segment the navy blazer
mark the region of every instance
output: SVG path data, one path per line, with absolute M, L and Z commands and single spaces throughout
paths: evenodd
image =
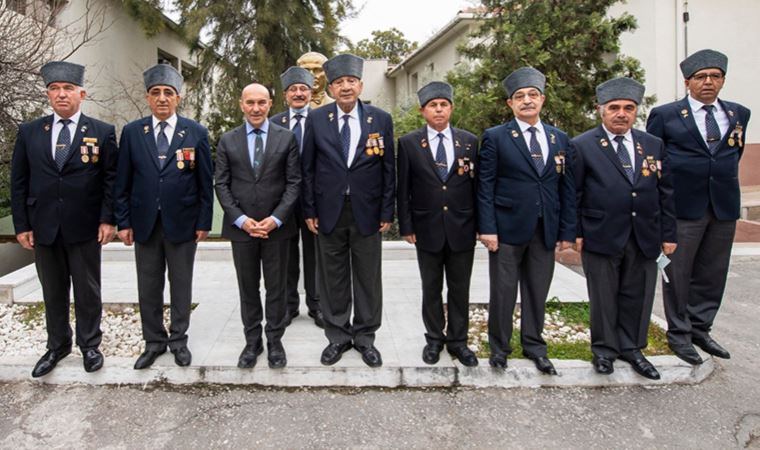
M 563 131 L 542 122 L 549 145 L 549 153 L 543 173 L 538 173 L 517 122 L 513 119 L 509 122 L 486 130 L 482 137 L 479 166 L 480 170 L 478 197 L 478 225 L 480 234 L 498 234 L 499 242 L 512 245 L 527 244 L 534 235 L 540 212 L 544 218 L 544 242 L 547 249 L 553 249 L 558 241 L 575 241 L 575 189 L 569 151 L 569 139 Z
M 649 115 L 646 130 L 664 141 L 673 177 L 676 215 L 679 219 L 694 220 L 703 217 L 711 205 L 717 220 L 737 220 L 740 216 L 740 191 L 738 175 L 738 164 L 743 152 L 747 126 L 750 116 L 750 110 L 736 103 L 718 100 L 721 106 L 727 113 L 729 120 L 728 131 L 719 144 L 717 151 L 712 156 L 699 130 L 690 109 L 687 96 L 680 100 L 654 108 Z M 736 138 L 741 132 L 741 139 Z
M 475 246 L 476 228 L 476 217 L 475 210 L 477 183 L 475 176 L 478 172 L 477 166 L 478 144 L 477 137 L 470 132 L 451 127 L 455 160 L 452 165 L 446 183 L 442 181 L 437 172 L 431 148 L 437 146 L 437 140 L 434 144 L 428 143 L 427 125 L 398 139 L 398 214 L 399 228 L 401 236 L 416 235 L 416 247 L 427 252 L 438 252 L 442 250 L 446 241 L 454 252 L 470 250 Z
M 147 242 L 160 213 L 166 239 L 175 244 L 194 240 L 196 230 L 207 231 L 211 229 L 213 212 L 213 188 L 212 165 L 207 130 L 195 121 L 179 116 L 164 167 L 160 170 L 151 115 L 125 125 L 121 135 L 119 160 L 115 188 L 115 213 L 119 229 L 133 228 L 135 242 Z M 188 161 L 178 164 L 176 150 L 193 149 L 195 157 L 195 165 Z
M 673 191 L 668 159 L 662 140 L 645 132 L 633 129 L 632 134 L 634 145 L 635 160 L 632 164 L 634 169 L 634 182 L 630 182 L 616 153 L 616 143 L 610 141 L 601 125 L 574 138 L 571 142 L 574 165 L 578 216 L 577 223 L 577 236 L 583 238 L 584 249 L 597 253 L 608 255 L 621 254 L 632 233 L 643 254 L 648 258 L 657 258 L 664 242 L 677 243 L 676 224 L 673 200 Z
M 53 114 L 19 126 L 12 158 L 11 189 L 11 202 L 13 221 L 16 233 L 33 231 L 35 242 L 44 245 L 51 245 L 59 233 L 64 243 L 77 243 L 97 238 L 100 223 L 114 224 L 112 188 L 114 183 L 118 156 L 114 126 L 81 114 L 72 142 L 68 158 L 60 173 L 52 155 L 52 138 Z
M 319 229 L 328 235 L 335 227 L 343 207 L 346 188 L 350 188 L 353 215 L 359 232 L 365 237 L 379 232 L 380 222 L 393 222 L 395 193 L 395 161 L 392 118 L 389 114 L 378 108 L 358 102 L 361 134 L 354 159 L 349 168 L 343 158 L 338 123 L 340 114 L 335 103 L 312 110 L 307 118 L 302 153 L 303 182 L 302 189 L 303 211 L 305 218 L 319 218 Z M 367 148 L 369 136 L 376 134 L 383 142 L 384 148 L 374 152 L 372 148 Z

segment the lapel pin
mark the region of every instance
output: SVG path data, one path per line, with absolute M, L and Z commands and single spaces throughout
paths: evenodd
M 517 131 L 516 130 L 512 130 L 512 134 L 513 138 L 517 138 L 519 135 Z
M 427 146 L 427 142 L 425 138 L 424 137 L 421 141 L 421 147 L 426 148 Z
M 283 124 L 287 123 L 287 119 L 288 121 L 287 117 L 283 116 L 281 120 L 281 121 Z
M 556 137 L 554 133 L 552 133 L 551 132 L 550 137 L 551 144 L 556 144 Z
M 86 133 L 87 129 L 88 129 L 87 125 L 83 125 L 80 130 L 82 134 Z
M 606 139 L 602 138 L 600 141 L 601 146 L 606 148 L 609 145 Z
M 462 147 L 461 146 L 460 142 L 457 139 L 455 142 L 455 146 L 458 148 Z
M 180 138 L 184 138 L 185 133 L 185 129 L 178 131 L 178 135 Z
M 373 122 L 373 118 L 372 116 L 368 116 L 367 119 L 367 123 L 370 124 Z
M 731 117 L 735 116 L 734 115 L 734 111 L 732 110 L 728 110 L 728 115 Z
M 680 112 L 683 117 L 686 118 L 689 116 L 689 113 L 687 109 L 685 108 L 680 111 Z
M 328 115 L 329 120 L 331 123 L 334 119 L 334 113 L 330 112 Z
M 148 134 L 150 130 L 150 126 L 149 125 L 145 125 L 143 129 L 145 134 Z
M 44 130 L 47 132 L 50 131 L 51 127 L 52 126 L 48 123 L 47 122 L 44 126 Z

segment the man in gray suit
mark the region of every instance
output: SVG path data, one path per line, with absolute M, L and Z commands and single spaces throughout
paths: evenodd
M 287 362 L 281 340 L 287 322 L 286 307 L 286 285 L 290 239 L 298 232 L 291 215 L 299 196 L 301 180 L 299 153 L 296 138 L 291 131 L 271 125 L 267 118 L 272 102 L 268 89 L 260 84 L 251 84 L 243 89 L 240 104 L 246 123 L 222 135 L 217 150 L 215 187 L 218 198 L 224 210 L 222 236 L 231 240 L 234 265 L 237 273 L 246 345 L 239 358 L 238 368 L 252 368 L 263 351 L 262 338 L 262 308 L 259 290 L 262 267 L 266 291 L 266 332 L 269 368 L 283 368 Z

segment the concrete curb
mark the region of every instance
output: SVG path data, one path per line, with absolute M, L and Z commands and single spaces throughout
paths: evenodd
M 655 356 L 648 359 L 658 368 L 662 378 L 656 382 L 637 375 L 625 362 L 616 361 L 614 373 L 608 377 L 595 373 L 590 363 L 578 360 L 554 360 L 559 376 L 547 376 L 538 372 L 530 361 L 521 359 L 509 360 L 509 368 L 503 371 L 490 368 L 487 360 L 480 360 L 480 366 L 471 368 L 455 363 L 409 367 L 383 367 L 375 369 L 354 366 L 340 362 L 334 366 L 289 366 L 284 369 L 274 370 L 266 367 L 266 358 L 260 358 L 256 368 L 249 370 L 241 370 L 234 366 L 192 366 L 185 368 L 174 366 L 167 356 L 162 357 L 163 361 L 146 370 L 138 371 L 131 369 L 135 359 L 108 357 L 102 370 L 91 374 L 83 371 L 80 357 L 69 356 L 50 374 L 39 379 L 31 379 L 31 369 L 37 360 L 37 356 L 9 357 L 0 358 L 0 382 L 34 382 L 53 385 L 74 384 L 99 385 L 143 385 L 157 383 L 180 385 L 198 384 L 253 385 L 272 387 L 378 387 L 401 388 L 438 387 L 507 388 L 649 386 L 673 384 L 699 384 L 714 371 L 714 359 L 703 353 L 704 363 L 698 366 L 691 366 L 672 356 Z

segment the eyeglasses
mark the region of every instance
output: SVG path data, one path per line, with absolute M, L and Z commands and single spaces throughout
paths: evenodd
M 516 93 L 511 99 L 518 102 L 522 102 L 526 100 L 526 97 L 531 100 L 535 100 L 539 98 L 541 95 L 539 91 L 535 90 L 531 91 L 526 94 L 522 92 Z
M 691 78 L 696 81 L 700 82 L 704 82 L 707 78 L 710 78 L 715 81 L 720 81 L 724 79 L 724 74 L 720 73 L 704 73 L 700 74 L 697 74 L 692 76 Z

